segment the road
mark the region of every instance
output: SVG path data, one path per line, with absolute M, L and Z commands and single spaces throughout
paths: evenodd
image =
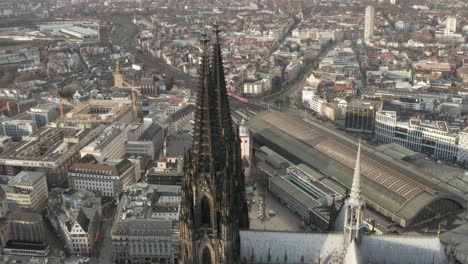
M 137 37 L 140 33 L 139 27 L 133 23 L 131 17 L 127 16 L 118 16 L 111 19 L 115 27 L 115 29 L 111 35 L 112 43 L 115 45 L 124 47 L 129 52 L 136 56 L 138 60 L 144 63 L 147 67 L 155 69 L 158 73 L 165 74 L 169 78 L 173 78 L 177 82 L 181 82 L 182 86 L 190 88 L 196 83 L 195 78 L 179 70 L 172 66 L 167 64 L 161 59 L 142 52 L 135 47 L 135 42 Z

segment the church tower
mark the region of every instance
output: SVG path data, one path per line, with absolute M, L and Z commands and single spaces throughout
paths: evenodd
M 347 247 L 352 243 L 353 239 L 357 245 L 359 245 L 363 234 L 364 229 L 362 209 L 365 203 L 361 195 L 360 168 L 360 163 L 361 143 L 359 140 L 358 152 L 356 160 L 354 173 L 350 196 L 345 203 L 346 213 L 345 211 L 344 239 L 345 247 Z
M 199 78 L 192 146 L 186 153 L 184 157 L 184 181 L 182 187 L 182 198 L 180 220 L 180 264 L 233 264 L 240 263 L 240 245 L 239 228 L 248 227 L 248 217 L 246 209 L 244 184 L 240 152 L 240 141 L 239 136 L 232 124 L 225 84 L 220 45 L 218 27 L 215 26 L 215 42 L 213 46 L 211 60 L 208 55 L 209 51 L 207 35 L 203 34 L 201 41 L 202 51 Z

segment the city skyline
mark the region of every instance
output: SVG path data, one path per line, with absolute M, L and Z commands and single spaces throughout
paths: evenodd
M 0 249 L 0 263 L 206 264 L 401 263 L 466 263 L 468 183 L 468 4 L 461 0 L 369 0 L 289 1 L 279 0 L 243 1 L 99 0 L 5 0 L 0 3 Z

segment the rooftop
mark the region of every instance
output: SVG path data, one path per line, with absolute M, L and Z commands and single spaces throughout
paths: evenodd
M 133 166 L 133 163 L 127 159 L 120 159 L 122 160 L 105 161 L 101 163 L 76 163 L 71 166 L 69 170 L 70 172 L 74 172 L 86 174 L 88 173 L 93 174 L 97 174 L 115 176 L 120 176 L 131 167 Z
M 181 132 L 169 135 L 166 139 L 166 156 L 170 157 L 174 157 L 183 156 L 186 150 L 187 149 L 191 146 L 192 142 L 192 137 L 190 134 Z
M 41 179 L 45 177 L 45 174 L 41 172 L 25 171 L 21 171 L 14 177 L 10 180 L 8 181 L 9 185 L 26 185 L 31 186 L 33 185 Z
M 302 162 L 323 173 L 329 177 L 350 188 L 356 156 L 356 142 L 333 131 L 321 126 L 304 122 L 282 113 L 268 111 L 258 115 L 249 121 L 249 125 L 254 132 L 256 139 L 281 148 L 298 163 Z M 455 202 L 462 208 L 466 203 L 462 198 L 451 193 L 426 180 L 424 175 L 369 146 L 363 146 L 361 161 L 363 188 L 362 192 L 368 205 L 379 208 L 383 214 L 404 226 L 418 215 L 428 205 L 438 200 L 447 199 Z
M 44 127 L 38 130 L 33 134 L 24 138 L 28 139 L 17 143 L 0 155 L 0 164 L 17 166 L 42 167 L 52 167 L 66 161 L 69 157 L 77 152 L 103 131 L 104 127 L 102 126 L 92 129 L 80 129 L 60 128 Z
M 161 126 L 155 123 L 152 123 L 143 133 L 140 137 L 139 139 L 145 141 L 152 141 L 154 137 L 162 128 Z

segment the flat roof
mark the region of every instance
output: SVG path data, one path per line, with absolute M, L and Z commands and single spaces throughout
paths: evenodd
M 319 207 L 322 205 L 300 189 L 292 184 L 292 183 L 283 177 L 279 176 L 276 177 L 272 177 L 271 176 L 270 181 L 279 187 L 294 198 L 296 200 L 311 210 L 315 211 L 314 208 Z
M 139 139 L 139 140 L 148 141 L 152 141 L 154 137 L 162 128 L 161 126 L 155 123 L 152 123 L 142 134 Z
M 46 243 L 40 242 L 19 241 L 11 240 L 6 243 L 6 249 L 16 249 L 35 250 L 45 250 L 49 247 Z

